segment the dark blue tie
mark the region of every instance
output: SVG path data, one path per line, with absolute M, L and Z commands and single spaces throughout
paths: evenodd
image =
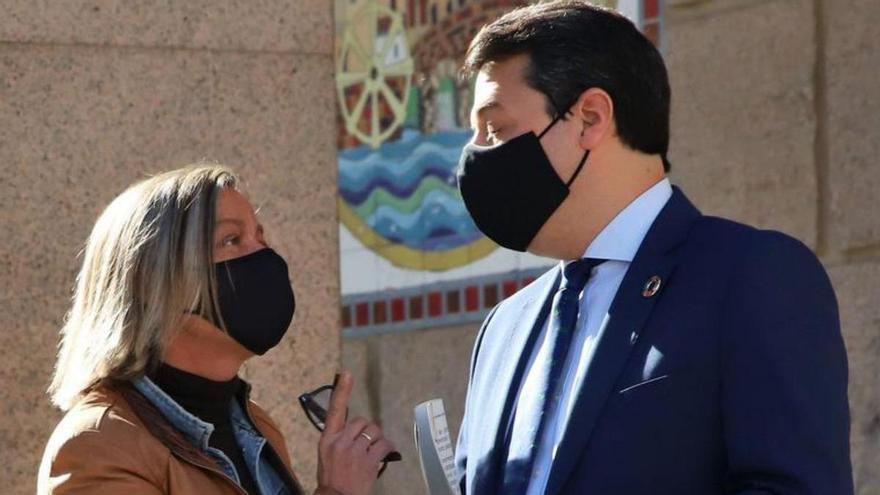
M 530 389 L 538 392 L 533 395 L 520 394 L 509 439 L 507 456 L 500 493 L 507 495 L 524 494 L 532 477 L 532 470 L 546 418 L 546 413 L 556 407 L 559 399 L 557 387 L 578 320 L 579 297 L 591 275 L 592 269 L 606 260 L 585 258 L 568 264 L 564 267 L 561 285 L 553 298 L 552 311 L 545 340 L 546 345 L 534 362 L 532 373 L 538 373 L 535 378 L 535 386 Z

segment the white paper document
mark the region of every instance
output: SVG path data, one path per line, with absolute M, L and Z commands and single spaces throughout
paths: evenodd
M 447 424 L 445 411 L 442 399 L 435 399 L 416 405 L 414 410 L 415 416 L 414 431 L 416 447 L 418 452 L 423 475 L 428 489 L 428 495 L 460 495 L 460 490 L 456 483 L 457 478 L 454 457 L 454 450 Z

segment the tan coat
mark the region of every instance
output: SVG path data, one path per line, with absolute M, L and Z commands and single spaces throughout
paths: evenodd
M 234 481 L 222 472 L 212 459 L 199 451 L 174 428 L 149 401 L 131 386 L 124 385 L 116 388 L 103 387 L 93 391 L 68 412 L 56 428 L 49 440 L 39 469 L 37 495 L 72 495 L 76 494 L 103 495 L 205 495 L 212 494 L 247 495 Z M 288 471 L 281 476 L 289 475 L 297 486 L 284 440 L 279 429 L 266 412 L 249 400 L 247 411 L 256 428 L 267 440 L 269 446 L 280 458 Z

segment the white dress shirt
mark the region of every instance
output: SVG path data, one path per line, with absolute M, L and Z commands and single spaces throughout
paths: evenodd
M 575 393 L 588 378 L 588 372 L 599 334 L 605 323 L 611 304 L 628 269 L 652 224 L 672 195 L 672 188 L 668 179 L 663 179 L 642 194 L 615 217 L 599 234 L 587 249 L 583 257 L 609 260 L 595 268 L 581 295 L 578 322 L 562 372 L 563 376 L 557 383 L 560 399 L 556 407 L 547 411 L 547 422 L 538 441 L 538 447 L 527 495 L 543 495 L 549 479 L 550 469 L 555 458 L 556 451 L 564 435 L 576 397 Z M 543 367 L 534 366 L 535 362 L 546 359 L 549 349 L 546 340 L 547 329 L 549 322 L 545 322 L 527 366 L 525 377 L 520 388 L 516 405 L 517 411 L 521 402 L 519 398 L 535 396 L 540 375 L 537 371 Z

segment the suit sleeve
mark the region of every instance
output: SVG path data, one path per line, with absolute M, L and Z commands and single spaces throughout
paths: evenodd
M 484 321 L 477 335 L 471 357 L 468 386 L 468 390 L 466 395 L 465 410 L 459 431 L 455 455 L 456 470 L 459 478 L 459 485 L 462 495 L 466 495 L 467 439 L 468 412 L 470 407 L 472 407 L 471 394 L 471 386 L 473 381 L 478 354 L 486 329 L 499 306 L 495 306 L 490 312 Z
M 161 495 L 165 492 L 151 478 L 143 462 L 132 453 L 132 449 L 120 444 L 106 441 L 99 431 L 86 430 L 70 438 L 62 444 L 52 458 L 44 460 L 43 470 L 48 470 L 40 475 L 38 495 Z
M 722 313 L 721 362 L 722 418 L 728 464 L 725 493 L 740 495 L 852 495 L 853 487 L 849 450 L 849 414 L 847 398 L 848 373 L 846 352 L 840 330 L 836 298 L 827 275 L 815 255 L 798 241 L 779 233 L 761 232 L 743 256 L 730 281 Z

